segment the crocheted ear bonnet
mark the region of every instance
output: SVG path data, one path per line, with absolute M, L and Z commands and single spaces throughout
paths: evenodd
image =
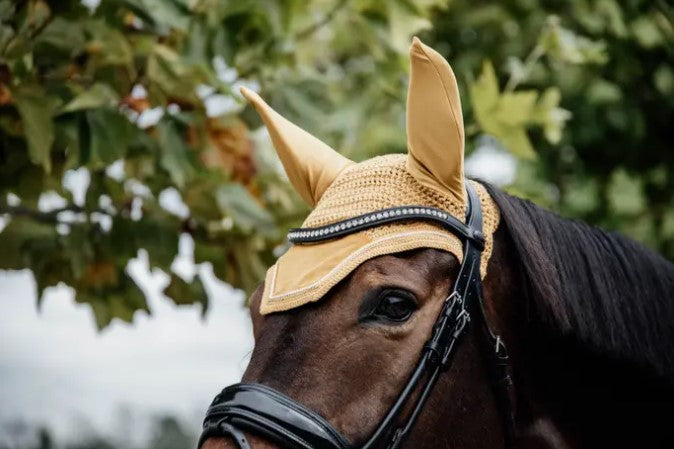
M 407 104 L 407 124 L 408 154 L 386 155 L 355 163 L 344 157 L 316 138 L 279 115 L 256 94 L 244 88 L 242 92 L 260 114 L 267 127 L 291 183 L 313 209 L 303 224 L 303 228 L 321 227 L 391 207 L 415 205 L 440 209 L 464 222 L 466 208 L 466 195 L 463 170 L 464 132 L 459 93 L 454 75 L 447 61 L 439 54 L 415 38 L 410 50 L 411 72 Z M 463 256 L 461 241 L 452 233 L 431 223 L 414 221 L 379 226 L 318 243 L 293 245 L 267 272 L 260 312 L 264 314 L 287 310 L 318 300 L 362 263 L 377 256 L 421 248 L 434 248 L 450 252 L 460 260 Z M 493 242 L 493 234 L 499 222 L 499 211 L 482 185 L 471 181 L 481 200 L 485 241 L 480 273 L 484 277 Z

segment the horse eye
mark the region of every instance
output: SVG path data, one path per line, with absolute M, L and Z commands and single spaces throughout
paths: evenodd
M 371 315 L 375 318 L 379 318 L 397 322 L 403 322 L 410 318 L 413 313 L 416 309 L 416 304 L 411 295 L 406 292 L 387 290 L 380 295 L 380 299 L 375 309 Z

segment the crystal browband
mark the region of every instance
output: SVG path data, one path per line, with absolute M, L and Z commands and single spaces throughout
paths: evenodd
M 484 248 L 484 235 L 479 231 L 473 230 L 455 217 L 443 210 L 424 206 L 402 206 L 379 210 L 320 227 L 302 228 L 291 229 L 286 237 L 292 244 L 303 244 L 312 243 L 339 237 L 371 228 L 387 224 L 408 221 L 425 221 L 437 224 L 459 236 L 473 241 L 480 249 Z

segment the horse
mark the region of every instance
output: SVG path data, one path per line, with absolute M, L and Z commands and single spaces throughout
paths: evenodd
M 408 100 L 408 154 L 405 160 L 371 160 L 366 177 L 348 178 L 358 167 L 277 114 L 254 93 L 243 91 L 264 119 L 290 180 L 304 199 L 318 211 L 336 195 L 332 210 L 288 235 L 296 254 L 274 269 L 249 299 L 255 344 L 241 387 L 222 391 L 208 412 L 201 449 L 343 448 L 519 448 L 674 447 L 674 264 L 626 237 L 561 217 L 484 182 L 466 180 L 463 174 L 463 126 L 456 82 L 449 66 L 441 56 L 415 39 L 411 51 L 412 67 Z M 462 206 L 456 212 L 434 206 L 408 208 L 397 199 L 402 189 L 385 191 L 382 208 L 373 210 L 370 203 L 338 217 L 330 213 L 366 200 L 360 189 L 364 180 L 383 175 L 371 191 L 385 190 L 390 169 L 393 164 L 430 196 L 442 193 Z M 399 239 L 401 243 L 358 257 L 366 246 L 351 245 L 355 235 L 383 230 L 370 240 Z M 286 288 L 305 294 L 276 301 L 273 288 Z M 348 259 L 355 260 L 338 276 L 326 277 Z M 441 345 L 435 344 L 447 323 L 451 331 Z M 408 240 L 412 229 L 428 239 Z M 492 207 L 499 220 L 486 222 Z M 425 230 L 413 228 L 426 219 Z M 425 362 L 434 369 L 419 370 Z M 347 188 L 341 196 L 332 191 Z M 453 237 L 459 244 L 446 244 Z

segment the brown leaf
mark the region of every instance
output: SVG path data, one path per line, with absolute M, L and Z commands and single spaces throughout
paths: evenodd
M 225 124 L 215 119 L 210 119 L 206 124 L 209 143 L 209 148 L 201 154 L 201 160 L 207 168 L 219 168 L 231 174 L 233 180 L 248 186 L 257 172 L 253 156 L 253 146 L 248 134 L 249 130 L 241 121 Z
M 89 287 L 99 288 L 111 285 L 117 285 L 118 277 L 117 269 L 114 263 L 110 261 L 98 261 L 100 262 L 95 262 L 87 266 L 85 275 L 83 276 L 83 284 Z
M 5 105 L 13 103 L 13 97 L 11 91 L 4 84 L 0 84 L 0 105 Z
M 149 108 L 149 102 L 147 98 L 139 98 L 133 97 L 129 95 L 122 99 L 121 105 L 126 106 L 131 109 L 138 113 L 142 113 L 144 111 Z

